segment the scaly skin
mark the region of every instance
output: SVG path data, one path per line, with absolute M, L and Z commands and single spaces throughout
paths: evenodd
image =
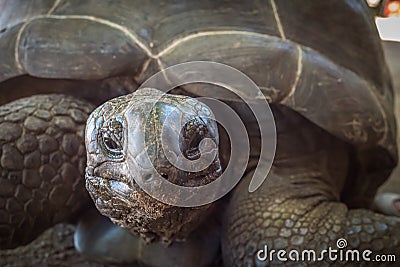
M 85 123 L 92 106 L 86 102 L 64 95 L 37 95 L 31 97 L 20 99 L 0 107 L 0 201 L 0 249 L 11 248 L 28 243 L 47 228 L 58 222 L 70 219 L 83 207 L 88 206 L 88 195 L 84 188 L 83 179 L 86 153 L 83 140 Z
M 252 266 L 256 264 L 263 267 L 266 262 L 257 261 L 256 253 L 266 245 L 269 251 L 283 249 L 287 251 L 294 249 L 300 252 L 304 249 L 313 249 L 318 252 L 329 246 L 337 250 L 336 241 L 340 238 L 345 238 L 348 243 L 347 249 L 355 248 L 362 250 L 368 249 L 373 251 L 372 255 L 381 254 L 395 254 L 398 258 L 400 251 L 400 220 L 396 217 L 385 216 L 366 209 L 348 209 L 345 203 L 341 203 L 341 195 L 347 178 L 351 180 L 351 147 L 330 135 L 304 119 L 294 114 L 277 122 L 278 138 L 278 146 L 274 165 L 266 180 L 258 190 L 253 193 L 247 191 L 250 175 L 243 179 L 241 183 L 235 190 L 229 206 L 222 239 L 223 245 L 223 257 L 225 266 Z M 332 262 L 309 262 L 304 264 L 332 264 Z M 285 264 L 297 264 L 289 261 Z M 278 263 L 275 253 L 275 259 L 274 263 Z

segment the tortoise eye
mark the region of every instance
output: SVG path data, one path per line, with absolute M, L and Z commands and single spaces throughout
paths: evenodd
M 103 135 L 103 139 L 104 145 L 108 148 L 106 149 L 113 150 L 117 150 L 121 148 L 119 144 L 110 137 L 105 135 L 104 137 Z
M 202 122 L 197 120 L 192 121 L 186 125 L 187 129 L 186 127 L 184 134 L 186 141 L 184 147 L 184 153 L 185 155 L 188 159 L 193 160 L 198 159 L 201 155 L 200 156 L 199 145 L 200 143 L 204 138 L 209 137 L 209 134 L 206 127 Z
M 105 124 L 100 130 L 99 143 L 103 151 L 108 157 L 115 158 L 123 158 L 123 144 L 124 140 L 123 131 L 123 125 L 121 121 L 117 119 L 112 119 L 105 123 Z

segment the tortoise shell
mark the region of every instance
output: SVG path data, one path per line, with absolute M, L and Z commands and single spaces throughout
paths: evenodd
M 396 130 L 393 112 L 393 92 L 377 32 L 364 1 L 315 1 L 311 2 L 283 0 L 279 1 L 213 1 L 93 1 L 36 0 L 32 1 L 3 1 L 0 5 L 0 49 L 1 53 L 0 70 L 0 81 L 27 74 L 34 77 L 57 79 L 90 80 L 130 74 L 139 85 L 157 71 L 181 62 L 197 60 L 209 60 L 228 64 L 247 74 L 260 88 L 269 102 L 288 106 L 332 134 L 356 146 L 361 169 L 358 175 L 364 181 L 375 180 L 370 186 L 377 187 L 390 172 L 397 162 L 397 153 L 395 140 Z

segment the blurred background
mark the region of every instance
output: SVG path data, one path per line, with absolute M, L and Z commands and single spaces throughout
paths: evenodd
M 395 99 L 396 112 L 398 129 L 398 136 L 397 140 L 400 145 L 400 0 L 367 0 L 368 5 L 370 6 L 374 16 L 375 16 L 375 22 L 382 41 L 385 55 L 388 66 L 392 76 L 394 90 L 396 98 Z M 394 192 L 400 194 L 400 166 L 398 166 L 392 174 L 391 179 L 386 182 L 380 190 L 387 192 Z

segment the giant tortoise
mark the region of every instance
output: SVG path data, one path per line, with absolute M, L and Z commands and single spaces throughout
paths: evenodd
M 399 253 L 400 220 L 369 210 L 378 187 L 387 179 L 397 162 L 396 132 L 391 83 L 376 30 L 363 1 L 172 1 L 108 1 L 32 0 L 32 1 L 0 1 L 0 85 L 2 105 L 0 109 L 0 245 L 2 249 L 11 249 L 30 242 L 46 229 L 59 222 L 83 218 L 75 236 L 75 246 L 84 255 L 106 261 L 136 260 L 148 265 L 163 266 L 183 264 L 182 259 L 190 266 L 212 264 L 219 260 L 226 266 L 261 266 L 280 259 L 261 259 L 258 252 L 266 246 L 270 249 L 313 249 L 317 251 L 336 246 L 339 239 L 348 243 L 346 248 L 369 249 L 375 253 Z M 145 144 L 154 167 L 164 179 L 186 187 L 196 187 L 218 179 L 229 160 L 231 142 L 225 132 L 211 120 L 202 119 L 200 113 L 211 111 L 195 97 L 214 97 L 230 105 L 245 123 L 251 147 L 246 170 L 238 185 L 227 195 L 216 202 L 198 207 L 179 207 L 160 202 L 143 191 L 138 184 L 141 165 L 131 168 L 132 154 L 127 154 L 124 136 L 134 139 L 136 135 L 125 123 L 144 125 Z M 176 64 L 189 61 L 213 61 L 229 65 L 246 74 L 255 82 L 270 105 L 276 126 L 277 146 L 273 165 L 265 180 L 257 190 L 249 192 L 249 182 L 260 158 L 260 130 L 246 103 L 215 85 L 196 84 L 179 86 L 161 99 L 154 114 L 144 104 L 160 94 L 158 88 L 135 92 L 139 85 L 156 72 Z M 180 148 L 189 160 L 199 156 L 199 144 L 204 137 L 219 141 L 218 154 L 209 168 L 196 172 L 176 169 L 166 158 L 166 152 L 158 146 L 162 126 L 179 135 Z M 165 126 L 165 118 L 173 111 L 176 119 Z M 84 143 L 86 121 L 90 112 L 102 103 L 91 115 L 86 128 L 86 150 Z M 140 161 L 141 151 L 129 148 Z M 192 116 L 188 124 L 180 120 L 188 114 Z M 115 226 L 100 213 L 127 230 Z M 128 103 L 133 107 L 126 116 Z M 100 212 L 87 211 L 95 206 Z

